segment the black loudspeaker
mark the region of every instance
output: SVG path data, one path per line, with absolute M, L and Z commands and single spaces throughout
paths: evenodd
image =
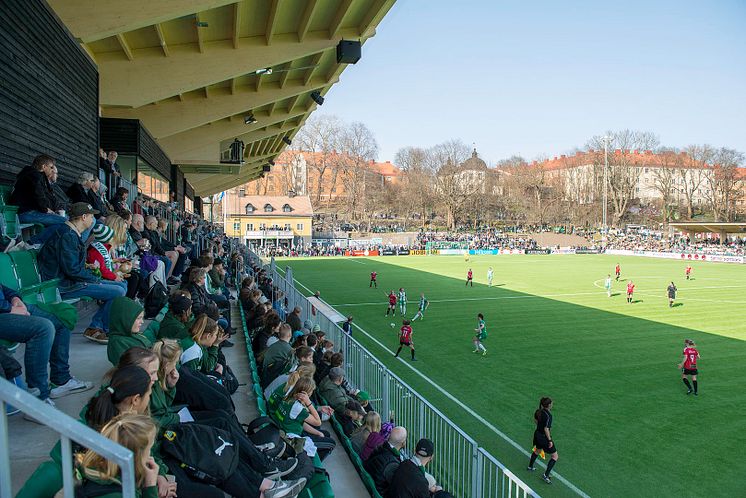
M 268 164 L 264 164 L 262 168 L 263 172 L 267 172 L 267 173 L 271 171 L 271 166 Z
M 353 64 L 357 63 L 361 57 L 361 42 L 357 41 L 353 41 L 341 40 L 337 46 L 337 63 Z

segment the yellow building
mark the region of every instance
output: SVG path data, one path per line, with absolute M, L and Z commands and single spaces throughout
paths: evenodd
M 313 211 L 309 196 L 225 196 L 222 208 L 225 215 L 225 221 L 224 228 L 227 235 L 244 239 L 248 245 L 255 247 L 260 246 L 274 246 L 295 247 L 299 245 L 311 245 Z

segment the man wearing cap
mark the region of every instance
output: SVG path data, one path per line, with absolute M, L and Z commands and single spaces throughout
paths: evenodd
M 415 448 L 415 452 L 411 458 L 402 462 L 398 467 L 394 474 L 387 492 L 384 498 L 430 498 L 432 493 L 436 493 L 441 491 L 441 487 L 436 485 L 433 478 L 431 483 L 428 478 L 425 468 L 432 459 L 434 452 L 434 445 L 431 440 L 422 438 L 418 441 Z
M 69 220 L 53 234 L 40 250 L 38 258 L 40 272 L 44 280 L 60 279 L 58 286 L 63 299 L 89 297 L 104 302 L 92 319 L 91 323 L 84 333 L 85 337 L 95 342 L 106 344 L 111 302 L 114 298 L 125 295 L 126 291 L 122 286 L 104 283 L 85 266 L 86 252 L 81 235 L 94 225 L 94 215 L 98 213 L 89 203 L 75 203 L 70 207 Z
M 369 457 L 364 463 L 364 467 L 373 479 L 376 488 L 380 495 L 385 496 L 397 470 L 404 458 L 401 452 L 406 444 L 407 436 L 407 432 L 404 427 L 398 426 L 393 428 L 388 437 L 387 441 L 374 450 Z

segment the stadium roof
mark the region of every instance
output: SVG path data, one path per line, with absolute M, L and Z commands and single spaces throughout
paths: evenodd
M 735 234 L 746 233 L 746 223 L 730 223 L 708 222 L 684 222 L 682 223 L 670 223 L 670 226 L 683 232 L 702 233 L 718 233 Z
M 139 119 L 167 153 L 172 163 L 179 165 L 199 196 L 209 195 L 257 178 L 269 159 L 274 159 L 285 146 L 281 138 L 294 136 L 316 106 L 310 95 L 314 90 L 324 95 L 339 78 L 346 65 L 337 63 L 335 48 L 341 39 L 365 41 L 374 35 L 376 27 L 396 1 L 389 0 L 49 0 L 50 5 L 98 66 L 101 115 L 105 117 Z M 235 137 L 245 142 L 244 163 L 235 174 L 236 165 L 220 164 L 221 152 L 227 150 Z M 245 124 L 247 116 L 253 116 L 257 122 Z

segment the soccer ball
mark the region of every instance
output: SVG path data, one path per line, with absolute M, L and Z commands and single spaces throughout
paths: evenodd
M 391 322 L 393 323 L 390 323 L 390 327 L 393 328 L 395 328 L 395 323 Z

